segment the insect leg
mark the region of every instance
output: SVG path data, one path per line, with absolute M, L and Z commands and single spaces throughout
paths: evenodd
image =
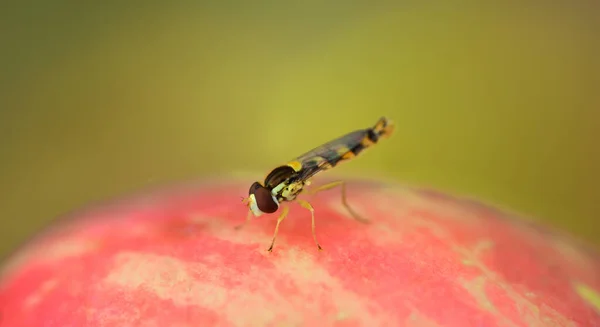
M 322 248 L 317 240 L 316 236 L 315 227 L 315 222 L 314 209 L 310 203 L 304 200 L 297 199 L 296 202 L 297 202 L 304 208 L 310 211 L 311 212 L 312 224 L 312 233 L 314 241 L 316 244 L 318 248 L 318 250 L 322 250 Z
M 308 194 L 315 194 L 319 192 L 335 188 L 341 186 L 341 193 L 342 203 L 344 206 L 353 217 L 356 220 L 362 223 L 369 223 L 369 220 L 362 217 L 358 214 L 351 208 L 347 202 L 346 195 L 346 185 L 345 181 L 336 181 L 320 186 L 315 189 L 309 191 Z
M 270 247 L 268 249 L 269 252 L 272 252 L 273 247 L 278 233 L 278 229 L 280 224 L 285 218 L 287 215 L 289 211 L 289 207 L 287 206 L 288 205 L 284 206 L 281 213 L 278 218 Z
M 241 224 L 234 227 L 235 230 L 238 230 L 242 228 L 247 224 L 248 224 L 251 219 L 252 215 L 252 214 L 251 210 L 248 210 L 248 213 L 245 221 Z

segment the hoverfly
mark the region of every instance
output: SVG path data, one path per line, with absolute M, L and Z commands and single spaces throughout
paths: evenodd
M 250 186 L 249 195 L 242 200 L 249 208 L 248 214 L 244 223 L 235 228 L 239 229 L 251 220 L 252 216 L 258 217 L 262 215 L 275 213 L 282 206 L 283 208 L 278 218 L 270 246 L 267 251 L 272 252 L 280 224 L 288 214 L 290 208 L 282 203 L 294 201 L 311 212 L 312 222 L 312 236 L 319 250 L 322 250 L 315 233 L 315 220 L 314 209 L 308 201 L 296 198 L 310 183 L 310 179 L 317 173 L 333 168 L 343 161 L 349 160 L 357 156 L 364 150 L 377 143 L 380 139 L 389 137 L 395 131 L 393 122 L 382 116 L 373 127 L 357 130 L 349 133 L 320 146 L 271 171 L 265 178 L 263 183 L 255 182 Z M 359 222 L 368 223 L 368 221 L 356 213 L 348 204 L 346 200 L 346 190 L 344 181 L 336 181 L 321 186 L 308 192 L 312 194 L 337 187 L 341 187 L 341 201 L 350 214 Z

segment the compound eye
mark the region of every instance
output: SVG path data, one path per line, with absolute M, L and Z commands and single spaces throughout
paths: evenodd
M 249 191 L 249 195 L 254 194 L 254 193 L 258 188 L 262 188 L 263 186 L 258 182 L 254 182 L 250 187 Z
M 258 209 L 264 213 L 275 213 L 278 209 L 279 205 L 273 198 L 270 190 L 264 187 L 256 182 L 251 186 L 250 191 L 250 195 L 254 195 L 256 203 Z

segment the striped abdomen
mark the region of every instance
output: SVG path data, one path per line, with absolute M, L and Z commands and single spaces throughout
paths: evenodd
M 338 138 L 306 153 L 287 165 L 293 167 L 299 174 L 299 179 L 307 179 L 319 171 L 329 169 L 336 166 L 341 162 L 351 159 L 357 156 L 364 150 L 377 143 L 380 139 L 389 137 L 394 132 L 394 124 L 383 116 L 373 127 L 352 132 Z

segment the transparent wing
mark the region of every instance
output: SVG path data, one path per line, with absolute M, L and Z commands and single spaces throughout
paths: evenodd
M 343 156 L 358 146 L 367 135 L 368 129 L 358 130 L 347 134 L 311 150 L 294 159 L 302 164 L 302 169 L 298 174 L 298 178 L 306 180 L 319 172 L 336 166 L 341 161 Z

